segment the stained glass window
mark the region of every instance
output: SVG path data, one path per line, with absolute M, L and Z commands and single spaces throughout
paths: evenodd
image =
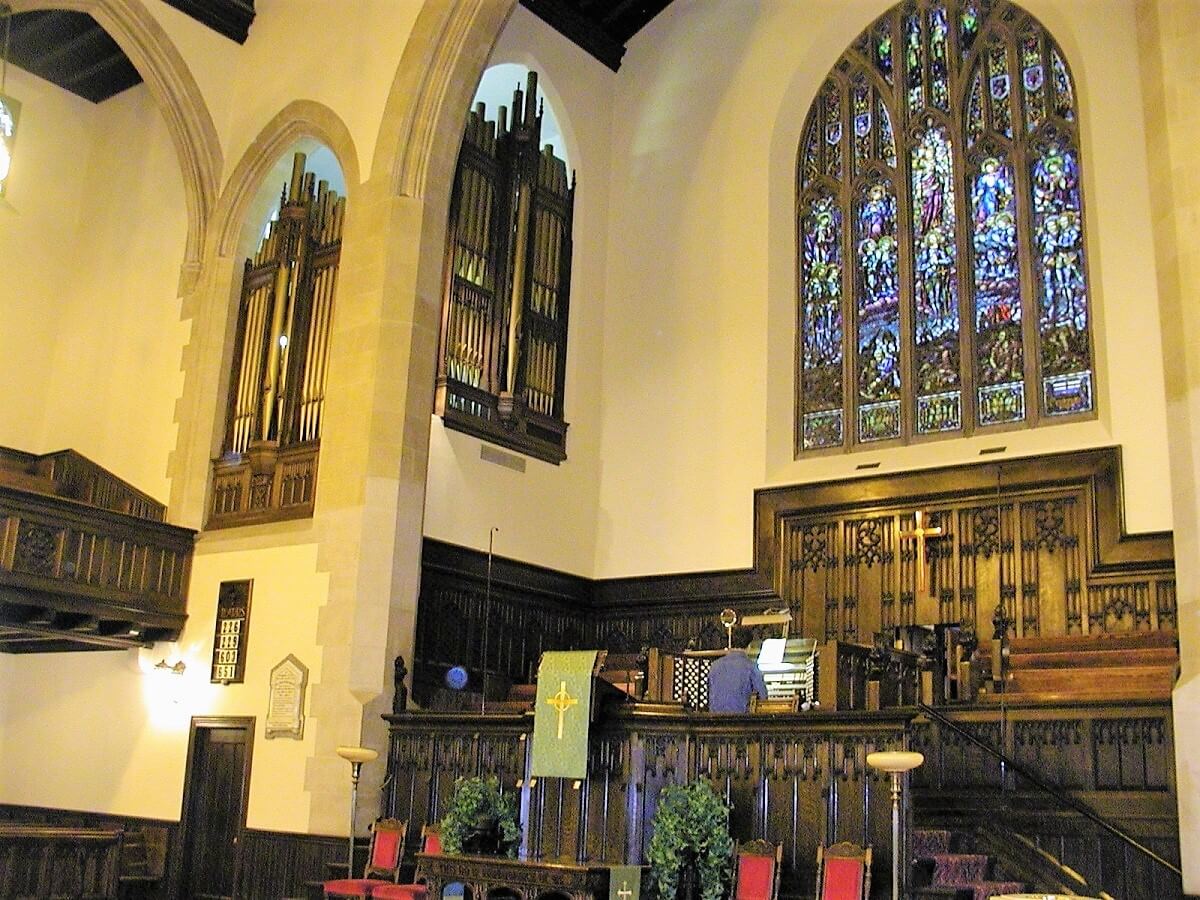
M 813 103 L 801 138 L 796 209 L 800 254 L 797 451 L 811 452 L 1033 425 L 1095 414 L 1095 386 L 1075 92 L 1067 61 L 1054 39 L 1037 20 L 1009 0 L 906 0 L 865 28 L 834 66 Z

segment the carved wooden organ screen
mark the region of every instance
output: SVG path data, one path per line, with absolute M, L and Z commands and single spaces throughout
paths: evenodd
M 925 526 L 941 533 L 923 538 L 912 537 L 917 521 L 911 497 L 880 504 L 846 503 L 843 508 L 785 515 L 780 523 L 783 590 L 801 632 L 820 639 L 869 643 L 874 633 L 898 626 L 954 623 L 974 628 L 981 637 L 991 637 L 996 606 L 1002 605 L 1009 633 L 1017 637 L 1099 634 L 1139 631 L 1175 631 L 1177 620 L 1174 571 L 1168 544 L 1160 535 L 1125 536 L 1114 550 L 1105 547 L 1102 535 L 1119 529 L 1117 504 L 1086 482 L 1053 484 L 1052 469 L 1042 483 L 980 488 L 916 507 L 925 513 Z M 1116 561 L 1127 545 L 1153 547 L 1160 556 Z M 918 553 L 917 541 L 925 540 L 924 552 Z
M 245 262 L 222 455 L 215 462 L 209 528 L 312 515 L 316 469 L 321 432 L 330 332 L 340 253 L 345 200 L 305 169 L 305 154 L 295 154 L 292 175 L 281 196 L 278 218 L 271 222 L 256 254 Z
M 536 73 L 530 73 L 526 92 L 514 91 L 511 129 L 506 123 L 507 110 L 500 106 L 498 122 L 486 121 L 483 103 L 469 113 L 457 167 L 449 217 L 436 408 L 447 426 L 556 464 L 564 459 L 566 430 L 563 408 L 572 241 L 574 186 L 564 163 L 549 145 L 539 151 L 542 117 L 536 106 Z

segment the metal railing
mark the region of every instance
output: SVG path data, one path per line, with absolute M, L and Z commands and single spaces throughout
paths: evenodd
M 1074 812 L 1082 816 L 1127 846 L 1135 850 L 1153 862 L 1182 878 L 1181 868 L 1160 856 L 1119 827 L 1097 813 L 1087 805 L 1059 788 L 1049 784 L 1023 765 L 930 706 L 918 702 L 917 707 L 923 714 L 940 725 L 947 728 L 998 760 L 1003 768 L 1013 771 L 1023 780 Z

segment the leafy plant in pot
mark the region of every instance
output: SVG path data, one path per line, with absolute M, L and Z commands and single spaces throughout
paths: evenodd
M 514 795 L 501 793 L 498 779 L 494 776 L 484 777 L 459 778 L 455 781 L 453 793 L 440 826 L 441 842 L 446 853 L 456 854 L 504 855 L 515 858 L 519 847 L 521 835 Z
M 706 781 L 698 780 L 685 785 L 669 785 L 661 791 L 652 826 L 653 834 L 646 854 L 651 866 L 651 878 L 657 889 L 659 900 L 675 900 L 682 880 L 690 873 L 698 884 L 700 900 L 721 900 L 726 895 L 733 867 L 734 843 L 729 831 L 729 807 Z

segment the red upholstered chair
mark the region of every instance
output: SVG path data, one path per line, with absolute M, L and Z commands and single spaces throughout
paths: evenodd
M 763 840 L 756 840 L 739 845 L 737 849 L 737 867 L 733 900 L 777 900 L 779 888 L 782 857 L 782 845 L 769 843 Z
M 411 884 L 388 884 L 375 887 L 371 893 L 372 900 L 425 900 L 426 894 L 425 884 L 417 883 Z M 443 852 L 438 825 L 425 825 L 422 830 L 422 852 L 434 855 L 439 855 Z
M 379 819 L 373 824 L 371 841 L 363 878 L 359 879 L 351 878 L 328 881 L 323 884 L 324 898 L 360 898 L 364 900 L 372 896 L 373 889 L 383 885 L 394 884 L 398 877 L 403 854 L 406 824 L 395 819 Z
M 817 847 L 817 900 L 868 900 L 870 892 L 871 862 L 872 852 L 870 847 L 863 848 L 851 843 L 843 842 L 827 848 Z

